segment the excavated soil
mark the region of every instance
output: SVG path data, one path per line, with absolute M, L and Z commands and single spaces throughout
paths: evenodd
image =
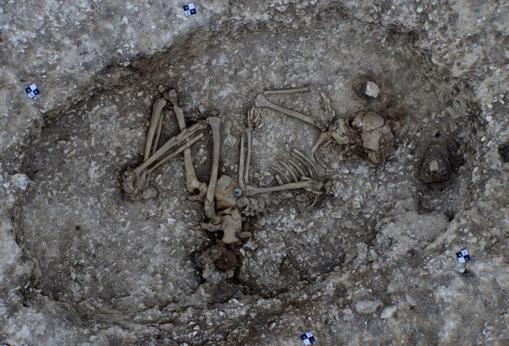
M 184 310 L 193 306 L 194 314 L 232 299 L 275 298 L 301 291 L 332 271 L 351 274 L 372 285 L 379 281 L 380 292 L 373 292 L 384 302 L 388 280 L 382 273 L 356 271 L 360 258 L 382 258 L 389 247 L 400 247 L 390 253 L 418 266 L 426 250 L 419 247 L 420 240 L 429 242 L 441 234 L 457 213 L 475 198 L 474 193 L 484 182 L 472 179 L 475 158 L 482 154 L 478 145 L 483 129 L 478 107 L 468 84 L 450 77 L 449 72 L 433 65 L 426 54 L 413 45 L 418 34 L 349 19 L 339 10 L 330 9 L 290 28 L 276 23 L 254 26 L 223 25 L 217 28 L 199 30 L 183 38 L 164 53 L 136 60 L 128 67 L 109 67 L 96 77 L 96 87 L 75 104 L 47 115 L 44 125 L 24 149 L 22 171 L 32 182 L 28 192 L 17 206 L 18 240 L 25 254 L 37 264 L 30 285 L 65 308 L 72 323 L 129 324 L 155 324 L 170 320 L 177 326 Z M 159 191 L 156 199 L 131 201 L 123 196 L 118 180 L 123 170 L 140 163 L 153 101 L 167 88 L 177 88 L 188 126 L 218 110 L 222 121 L 220 173 L 237 178 L 240 136 L 245 127 L 245 114 L 263 90 L 308 86 L 309 92 L 269 97 L 273 102 L 303 112 L 324 125 L 336 118 L 348 119 L 358 111 L 374 110 L 395 121 L 395 150 L 381 165 L 370 164 L 361 149 L 332 144 L 317 151 L 320 177 L 331 182 L 334 194 L 320 197 L 312 207 L 313 196 L 303 190 L 266 195 L 267 207 L 255 217 L 244 219 L 253 236 L 239 247 L 240 264 L 232 278 L 214 285 L 204 281 L 192 254 L 213 240 L 198 227 L 204 219 L 202 204 L 190 201 L 185 188 L 183 161 L 179 156 L 152 174 L 152 185 Z M 252 174 L 253 186 L 275 185 L 273 166 L 296 148 L 308 155 L 320 132 L 299 121 L 264 108 L 262 115 L 263 126 L 254 132 Z M 451 159 L 449 168 L 439 182 L 423 181 L 420 169 L 433 143 Z M 191 149 L 199 179 L 209 181 L 212 141 L 209 134 Z M 407 243 L 390 234 L 390 223 L 419 224 Z M 374 100 L 355 89 L 366 78 L 377 83 L 382 93 Z M 264 317 L 243 316 L 252 333 L 271 321 L 271 311 Z M 177 119 L 167 116 L 163 125 L 163 141 L 178 133 Z M 407 216 L 394 221 L 394 210 L 401 210 Z M 176 331 L 175 340 L 194 342 Z M 30 288 L 26 289 L 26 304 L 30 304 Z M 432 303 L 419 313 L 433 310 Z M 328 108 L 324 99 L 329 98 L 332 110 Z M 214 326 L 219 334 L 224 326 Z

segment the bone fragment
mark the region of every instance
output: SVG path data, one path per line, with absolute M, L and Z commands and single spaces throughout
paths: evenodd
M 326 93 L 324 93 L 321 89 L 320 91 L 320 95 L 325 104 L 326 107 L 329 114 L 329 119 L 331 120 L 335 119 L 336 115 L 335 110 L 332 108 L 330 100 Z
M 242 218 L 239 210 L 235 208 L 236 209 L 231 209 L 227 210 L 227 213 L 222 216 L 223 221 L 222 224 L 223 236 L 221 240 L 226 244 L 230 244 L 238 242 L 239 240 L 236 235 L 236 234 L 242 230 Z
M 234 207 L 237 203 L 237 199 L 234 194 L 234 190 L 237 188 L 237 183 L 230 176 L 226 175 L 221 175 L 217 182 L 215 192 L 215 206 L 216 210 L 223 210 Z
M 267 100 L 267 99 L 263 94 L 259 94 L 255 100 L 255 106 L 261 108 L 265 107 L 282 113 L 291 117 L 298 119 L 311 125 L 318 128 L 313 119 L 310 117 L 301 113 L 281 107 L 281 106 L 274 104 Z
M 274 165 L 273 168 L 276 172 L 277 174 L 274 176 L 278 177 L 279 175 L 281 180 L 278 180 L 278 184 L 283 184 L 282 179 L 284 179 L 284 183 L 291 183 L 292 181 L 283 170 L 282 170 L 276 165 Z
M 171 138 L 160 148 L 153 154 L 150 158 L 134 169 L 134 172 L 139 176 L 144 170 L 163 157 L 164 157 L 169 150 L 185 141 L 191 137 L 195 132 L 205 129 L 206 125 L 202 123 L 197 123 L 179 134 Z
M 124 191 L 129 195 L 135 194 L 147 185 L 148 178 L 151 172 L 163 164 L 167 162 L 189 147 L 204 136 L 200 134 L 191 139 L 169 154 L 167 153 L 173 146 L 170 147 L 164 152 L 165 156 L 160 155 L 158 160 L 152 160 L 153 155 L 149 160 L 144 162 L 139 166 L 133 169 L 127 169 L 122 178 L 122 186 Z M 189 135 L 183 138 L 186 139 L 191 135 Z M 152 163 L 155 165 L 150 166 Z
M 160 118 L 159 123 L 157 127 L 154 139 L 154 142 L 152 147 L 151 154 L 152 155 L 157 151 L 159 144 L 160 137 L 162 129 L 162 127 L 165 116 L 166 116 L 168 115 L 166 114 L 171 112 L 168 110 L 163 110 L 163 111 Z
M 251 160 L 252 142 L 252 131 L 260 125 L 260 112 L 256 107 L 252 107 L 248 112 L 247 117 L 247 155 L 245 167 L 244 180 L 245 184 L 249 183 L 250 164 Z
M 184 151 L 184 163 L 186 182 L 186 188 L 188 192 L 192 194 L 197 194 L 190 199 L 197 200 L 201 200 L 205 194 L 207 189 L 207 185 L 197 179 L 192 160 L 192 153 L 190 147 Z M 167 99 L 171 102 L 180 130 L 182 131 L 186 129 L 186 124 L 183 109 L 178 106 L 178 96 L 176 90 L 172 89 L 165 94 L 166 99 Z
M 382 135 L 381 131 L 375 130 L 370 130 L 372 131 L 368 131 L 362 132 L 361 136 L 362 140 L 362 144 L 364 148 L 372 151 L 377 152 L 379 151 L 380 143 L 380 139 Z
M 221 212 L 221 223 L 215 224 L 211 222 L 207 223 L 202 223 L 201 226 L 204 229 L 211 232 L 223 231 L 223 236 L 221 240 L 226 244 L 230 244 L 238 242 L 239 240 L 236 235 L 236 234 L 242 230 L 242 218 L 240 213 L 237 208 L 230 208 L 232 209 L 227 209 Z
M 239 185 L 242 190 L 245 190 L 245 183 L 244 166 L 246 165 L 244 156 L 245 146 L 244 141 L 245 143 L 245 136 L 243 133 L 241 136 L 241 140 L 239 158 L 238 177 L 239 181 Z
M 307 157 L 300 151 L 296 149 L 292 149 L 292 153 L 296 159 L 304 165 L 308 170 L 311 176 L 310 178 L 314 178 L 318 176 L 318 171 L 316 165 Z
M 331 136 L 329 132 L 322 132 L 319 137 L 318 139 L 313 146 L 311 150 L 313 156 L 314 156 L 316 152 L 321 145 L 329 140 L 330 140 Z
M 273 95 L 288 94 L 306 92 L 310 90 L 310 88 L 308 87 L 304 87 L 300 88 L 291 88 L 272 90 L 268 90 L 263 92 L 264 95 Z
M 287 161 L 294 169 L 299 175 L 301 177 L 306 177 L 311 178 L 311 176 L 307 176 L 307 174 L 303 171 L 301 167 L 298 163 L 291 159 L 287 160 Z
M 363 131 L 369 131 L 383 126 L 385 122 L 382 116 L 378 114 L 373 112 L 368 112 L 366 113 L 362 112 L 357 113 L 352 122 L 353 126 Z
M 303 189 L 317 194 L 321 194 L 320 190 L 323 188 L 323 183 L 318 181 L 312 180 L 306 180 L 295 183 L 291 183 L 270 187 L 263 187 L 263 188 L 248 186 L 248 192 L 250 196 L 262 193 L 267 193 L 299 189 Z
M 221 218 L 216 215 L 215 208 L 215 200 L 214 202 L 216 183 L 217 185 L 218 174 L 220 155 L 220 118 L 216 116 L 212 116 L 207 118 L 207 122 L 210 126 L 212 131 L 213 143 L 213 152 L 211 173 L 205 200 L 204 204 L 204 208 L 206 216 L 210 219 L 213 224 L 217 224 L 221 222 Z
M 190 148 L 193 144 L 202 138 L 203 138 L 203 134 L 198 134 L 198 135 L 190 139 L 184 144 L 177 149 L 166 156 L 162 159 L 156 164 L 147 170 L 147 173 L 151 173 L 151 172 L 178 155 L 179 154 Z
M 152 115 L 147 136 L 144 153 L 144 161 L 148 160 L 148 159 L 153 152 L 152 150 L 154 142 L 154 138 L 160 125 L 161 121 L 163 108 L 166 106 L 167 101 L 163 98 L 158 98 L 154 103 L 152 111 Z
M 292 182 L 298 182 L 299 180 L 299 179 L 292 168 L 285 162 L 283 161 L 278 161 L 278 162 L 290 175 L 292 179 Z

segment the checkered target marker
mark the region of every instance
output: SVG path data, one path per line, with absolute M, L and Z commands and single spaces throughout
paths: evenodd
M 39 94 L 39 90 L 36 84 L 32 84 L 25 88 L 25 91 L 28 97 L 32 99 L 37 98 L 35 97 Z
M 465 247 L 458 252 L 456 254 L 457 262 L 460 263 L 465 263 L 471 259 L 468 251 Z
M 194 3 L 190 3 L 188 4 L 183 6 L 183 8 L 185 16 L 191 16 L 196 14 L 197 13 L 196 6 Z
M 312 332 L 310 331 L 307 332 L 301 335 L 301 337 L 300 337 L 304 345 L 310 345 L 314 344 L 315 340 L 315 338 Z

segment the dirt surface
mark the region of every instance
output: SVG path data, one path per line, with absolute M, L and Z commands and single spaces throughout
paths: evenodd
M 509 9 L 498 3 L 465 6 L 416 2 L 353 5 L 348 2 L 269 2 L 261 4 L 219 2 L 198 8 L 198 15 L 185 19 L 176 5 L 166 12 L 172 34 L 152 36 L 153 48 L 140 35 L 121 39 L 133 46 L 121 62 L 114 58 L 110 47 L 86 72 L 50 70 L 56 89 L 34 101 L 19 97 L 5 107 L 6 125 L 2 140 L 6 147 L 1 153 L 2 247 L 11 251 L 1 256 L 0 307 L 3 314 L 0 338 L 11 344 L 51 344 L 300 345 L 299 335 L 312 329 L 318 344 L 503 344 L 509 341 L 508 166 L 503 154 L 509 140 L 507 110 L 507 52 L 501 47 L 507 42 Z M 198 255 L 222 236 L 199 228 L 206 219 L 202 203 L 189 200 L 181 155 L 154 171 L 150 180 L 158 195 L 152 199 L 128 199 L 121 189 L 122 172 L 141 163 L 152 107 L 165 90 L 176 88 L 188 127 L 218 112 L 221 122 L 220 174 L 238 178 L 240 139 L 246 128 L 246 114 L 264 90 L 309 87 L 304 93 L 266 96 L 272 102 L 310 116 L 323 131 L 343 120 L 350 125 L 358 112 L 373 112 L 383 118 L 394 138 L 394 146 L 380 162 L 373 162 L 359 140 L 353 144 L 332 143 L 316 151 L 317 178 L 327 183 L 327 192 L 319 196 L 300 190 L 258 195 L 266 206 L 254 214 L 243 211 L 243 229 L 251 235 L 233 246 L 236 258 L 224 257 L 215 274 L 204 273 Z M 275 111 L 263 107 L 260 127 L 253 132 L 251 186 L 277 186 L 277 163 L 289 159 L 294 148 L 310 157 L 321 130 Z M 209 182 L 212 157 L 212 136 L 209 130 L 192 149 L 198 179 Z M 177 122 L 168 105 L 162 127 L 161 143 L 180 133 Z M 465 268 L 457 267 L 456 252 L 467 247 L 472 257 Z M 58 97 L 58 77 L 78 91 Z M 364 94 L 366 81 L 373 81 L 380 90 L 376 98 Z M 96 18 L 104 26 L 123 19 L 113 11 L 109 18 Z M 20 42 L 6 23 L 3 27 L 13 48 Z M 152 22 L 162 15 L 155 3 L 150 12 Z M 19 8 L 4 7 L 2 15 L 10 18 Z M 12 121 L 11 116 L 29 107 L 28 114 Z M 67 21 L 83 11 L 72 6 Z M 6 54 L 7 69 L 15 55 Z M 90 46 L 101 42 L 89 36 Z M 1 97 L 13 94 L 8 86 Z M 23 75 L 12 68 L 9 75 Z

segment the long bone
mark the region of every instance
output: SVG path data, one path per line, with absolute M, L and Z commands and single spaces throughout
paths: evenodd
M 311 125 L 316 128 L 321 129 L 319 127 L 312 118 L 308 116 L 298 112 L 291 110 L 285 108 L 270 102 L 263 94 L 259 94 L 255 100 L 255 106 L 262 108 L 268 108 L 277 111 L 294 118 L 298 119 Z
M 260 112 L 256 107 L 252 107 L 247 114 L 247 154 L 245 172 L 244 177 L 244 181 L 247 185 L 249 182 L 249 176 L 251 159 L 252 143 L 252 132 L 256 127 L 260 126 L 261 119 L 260 118 Z
M 196 142 L 202 138 L 203 138 L 204 134 L 197 134 L 199 135 L 195 136 L 182 145 L 174 151 L 170 153 L 162 159 L 156 164 L 148 169 L 146 170 L 147 174 L 150 173 L 162 165 L 186 150 L 187 150 Z
M 184 152 L 184 165 L 187 191 L 191 194 L 193 194 L 190 199 L 193 200 L 202 200 L 206 192 L 207 188 L 206 184 L 198 180 L 194 169 L 191 149 L 187 148 Z M 178 106 L 178 97 L 177 93 L 175 89 L 172 89 L 165 94 L 165 98 L 172 104 L 173 108 L 180 130 L 183 131 L 186 129 L 186 124 L 183 109 Z
M 239 186 L 244 192 L 246 188 L 246 178 L 244 174 L 244 166 L 247 165 L 245 161 L 244 154 L 245 148 L 245 137 L 243 133 L 241 136 L 240 150 L 239 157 L 239 164 L 238 169 L 239 179 L 238 184 L 239 182 Z
M 202 123 L 197 123 L 183 131 L 179 134 L 171 138 L 160 148 L 146 161 L 145 161 L 133 170 L 138 174 L 139 174 L 148 167 L 155 162 L 164 157 L 169 150 L 182 142 L 187 140 L 195 133 L 206 128 L 206 125 Z
M 161 126 L 162 128 L 162 112 L 167 103 L 167 101 L 163 98 L 158 98 L 154 103 L 152 111 L 151 121 L 149 127 L 144 153 L 144 161 L 147 161 L 154 152 L 154 148 L 158 145 L 154 139 L 158 142 L 160 131 Z
M 322 194 L 323 184 L 322 182 L 314 180 L 306 180 L 298 182 L 285 184 L 271 187 L 257 187 L 247 186 L 248 190 L 249 196 L 253 196 L 257 194 L 264 193 L 278 192 L 282 191 L 299 189 L 303 189 L 310 192 L 317 194 Z
M 207 118 L 207 122 L 210 126 L 212 131 L 213 145 L 213 153 L 212 162 L 211 173 L 205 200 L 204 205 L 204 210 L 207 217 L 214 224 L 218 224 L 221 222 L 221 218 L 216 214 L 215 209 L 215 200 L 214 200 L 216 184 L 217 184 L 218 174 L 220 155 L 220 118 L 217 116 L 212 116 Z
M 284 89 L 268 90 L 263 92 L 264 95 L 272 95 L 291 94 L 295 93 L 306 92 L 310 90 L 310 88 L 308 87 L 303 87 L 301 88 L 290 88 Z
M 172 112 L 168 109 L 164 109 L 159 120 L 159 123 L 157 127 L 151 152 L 151 156 L 152 155 L 157 151 L 159 144 L 160 137 L 161 135 L 163 122 L 165 118 L 170 118 Z
M 163 110 L 166 105 L 166 101 L 162 98 L 158 98 L 154 103 L 152 109 L 152 113 L 146 140 L 145 144 L 144 155 L 144 161 L 146 161 L 155 153 L 158 148 L 160 135 L 162 127 L 164 116 Z M 150 172 L 145 172 L 142 180 L 146 181 L 150 181 Z
M 123 177 L 123 187 L 125 192 L 132 194 L 138 191 L 140 187 L 146 186 L 147 176 L 149 172 L 149 168 L 153 165 L 158 165 L 159 160 L 164 160 L 170 150 L 184 142 L 184 143 L 197 132 L 206 128 L 206 124 L 202 123 L 197 123 L 179 134 L 171 138 L 160 148 L 145 161 L 135 168 L 126 170 Z

